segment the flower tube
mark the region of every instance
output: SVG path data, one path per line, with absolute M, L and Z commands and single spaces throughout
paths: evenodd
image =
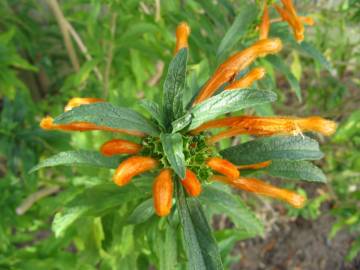
M 133 156 L 129 158 L 120 163 L 113 176 L 113 180 L 117 185 L 122 186 L 123 186 L 129 183 L 133 177 L 145 172 L 153 169 L 157 167 L 158 165 L 158 161 L 150 157 L 138 156 Z
M 157 215 L 162 217 L 167 215 L 170 213 L 172 205 L 173 191 L 173 187 L 172 174 L 170 169 L 163 169 L 160 173 L 155 179 L 153 186 L 153 196 L 154 208 Z

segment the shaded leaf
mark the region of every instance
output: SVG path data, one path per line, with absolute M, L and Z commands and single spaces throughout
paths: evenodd
M 112 168 L 116 168 L 119 164 L 122 158 L 116 157 L 104 157 L 101 153 L 96 151 L 91 151 L 79 150 L 77 151 L 71 151 L 61 152 L 49 158 L 42 161 L 37 165 L 30 170 L 30 173 L 45 167 L 50 167 L 63 165 L 68 166 L 77 165 L 90 166 Z
M 182 187 L 177 180 L 176 190 L 177 194 L 176 193 L 179 210 L 180 219 L 182 224 L 185 243 L 185 250 L 186 250 L 189 262 L 189 269 L 196 270 L 223 269 L 220 255 L 209 225 L 203 212 L 202 208 L 197 199 L 193 198 L 186 198 Z
M 286 65 L 283 60 L 279 57 L 274 55 L 271 55 L 266 57 L 266 59 L 270 61 L 274 66 L 277 69 L 285 76 L 289 83 L 292 89 L 295 93 L 300 102 L 301 101 L 302 101 L 301 89 L 298 81 L 294 75 L 291 71 L 290 67 L 286 66 Z
M 139 224 L 144 222 L 150 218 L 154 214 L 153 199 L 151 198 L 149 199 L 144 201 L 137 206 L 132 213 L 128 218 L 127 222 L 131 224 Z
M 103 214 L 108 210 L 115 207 L 118 207 L 129 201 L 138 199 L 142 197 L 148 196 L 148 190 L 139 189 L 132 183 L 120 188 L 112 183 L 108 183 L 95 186 L 85 190 L 79 194 L 67 204 L 61 212 L 56 214 L 52 226 L 53 231 L 57 237 L 63 234 L 67 228 L 82 216 L 99 216 Z
M 233 47 L 246 32 L 257 17 L 257 6 L 252 4 L 247 4 L 247 6 L 244 2 L 240 10 L 233 23 L 226 33 L 221 41 L 219 46 L 217 50 L 217 56 L 218 58 L 225 52 Z
M 89 122 L 95 124 L 99 126 L 103 126 L 116 129 L 122 129 L 134 131 L 138 131 L 146 133 L 150 135 L 157 136 L 159 133 L 156 127 L 148 120 L 140 114 L 130 109 L 125 108 L 121 107 L 115 106 L 109 103 L 93 103 L 95 104 L 83 105 L 75 108 L 71 110 L 60 115 L 54 119 L 54 124 L 66 124 L 74 122 Z
M 203 123 L 208 121 L 214 119 L 219 116 L 226 113 L 233 112 L 246 108 L 265 103 L 272 102 L 276 100 L 276 94 L 271 91 L 251 89 L 243 89 L 237 90 L 225 91 L 208 99 L 201 103 L 193 107 L 190 112 L 193 116 L 192 122 L 189 128 L 190 130 L 195 128 L 199 126 Z
M 157 122 L 162 128 L 165 128 L 165 118 L 163 110 L 162 112 L 159 106 L 156 102 L 149 100 L 144 100 L 146 99 L 142 100 L 141 99 L 140 103 L 151 115 Z
M 183 142 L 182 137 L 179 133 L 169 134 L 162 133 L 161 132 L 160 137 L 163 147 L 164 152 L 172 168 L 182 180 L 185 176 L 185 158 L 183 152 Z
M 242 229 L 249 235 L 254 236 L 258 234 L 262 235 L 264 230 L 263 225 L 256 217 L 253 213 L 242 201 L 238 196 L 234 195 L 229 192 L 226 192 L 212 185 L 213 186 L 207 186 L 203 190 L 200 197 L 200 201 L 205 203 L 219 212 L 217 213 L 225 214 L 230 217 L 238 229 Z
M 331 73 L 333 70 L 331 65 L 323 55 L 323 54 L 316 49 L 313 45 L 305 41 L 304 41 L 300 43 L 299 46 L 303 52 L 307 53 L 310 56 L 324 67 Z
M 318 142 L 308 137 L 298 136 L 278 136 L 261 138 L 225 149 L 220 152 L 223 157 L 238 165 L 251 164 L 258 163 L 270 160 L 280 159 L 299 160 L 314 160 L 321 159 L 323 155 L 319 148 Z
M 269 172 L 269 174 L 273 176 L 291 179 L 298 179 L 307 181 L 320 182 L 326 182 L 326 177 L 320 168 L 307 161 L 280 160 L 273 160 L 269 167 L 266 167 L 265 170 Z

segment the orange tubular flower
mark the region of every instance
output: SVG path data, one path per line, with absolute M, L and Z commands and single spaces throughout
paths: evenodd
M 210 138 L 209 142 L 213 143 L 221 139 L 243 134 L 267 136 L 276 134 L 283 135 L 295 135 L 304 132 L 317 132 L 327 136 L 329 136 L 335 132 L 336 128 L 336 123 L 332 121 L 315 116 L 304 118 L 276 117 L 238 116 L 240 117 L 231 117 L 210 121 L 202 125 L 192 132 L 196 134 L 202 131 L 213 128 L 230 127 L 230 129 L 222 132 Z
M 70 131 L 91 131 L 100 130 L 114 132 L 122 133 L 140 137 L 143 137 L 145 134 L 141 132 L 128 130 L 118 129 L 111 128 L 103 126 L 98 126 L 92 123 L 84 122 L 75 122 L 67 124 L 54 124 L 53 122 L 53 118 L 49 116 L 43 118 L 40 123 L 40 127 L 45 130 L 49 130 Z
M 134 143 L 130 141 L 119 139 L 115 139 L 107 142 L 102 145 L 100 151 L 103 155 L 108 156 L 110 156 L 120 154 L 136 154 L 142 149 L 141 145 Z
M 186 191 L 189 196 L 196 197 L 200 195 L 201 191 L 202 190 L 200 181 L 198 180 L 196 175 L 191 170 L 187 169 L 186 171 L 186 175 L 185 177 L 181 182 Z
M 280 39 L 275 38 L 273 39 L 268 39 L 260 40 L 255 43 L 251 46 L 235 54 L 230 57 L 223 63 L 218 67 L 214 74 L 207 82 L 203 87 L 193 103 L 194 106 L 199 103 L 212 96 L 223 84 L 231 81 L 237 73 L 247 67 L 255 60 L 259 57 L 263 57 L 269 54 L 274 54 L 278 52 L 282 49 L 282 44 Z
M 211 169 L 222 174 L 226 176 L 230 179 L 237 179 L 240 175 L 240 174 L 236 166 L 227 160 L 221 158 L 215 157 L 211 157 L 213 158 L 208 159 L 207 164 Z
M 175 55 L 180 49 L 184 48 L 188 48 L 188 38 L 190 34 L 191 30 L 187 23 L 183 22 L 179 24 L 176 30 L 176 45 L 174 53 Z
M 245 178 L 229 179 L 225 177 L 221 176 L 213 176 L 213 180 L 222 182 L 230 185 L 236 188 L 257 194 L 266 196 L 277 199 L 283 200 L 291 205 L 296 208 L 302 208 L 306 202 L 306 198 L 292 191 L 275 187 L 265 182 L 252 178 Z
M 259 40 L 267 39 L 268 38 L 268 34 L 270 29 L 270 21 L 269 14 L 268 10 L 267 1 L 265 0 L 264 7 L 263 16 L 262 14 L 261 23 L 259 29 Z
M 77 107 L 81 105 L 85 105 L 95 103 L 101 102 L 105 102 L 105 100 L 98 98 L 82 98 L 77 97 L 70 99 L 66 106 L 65 105 L 64 111 L 69 111 L 75 107 Z
M 296 11 L 291 0 L 282 0 L 283 6 L 284 4 L 284 9 L 275 4 L 273 4 L 273 5 L 277 11 L 284 21 L 288 22 L 288 23 L 291 27 L 293 30 L 295 38 L 298 42 L 301 42 L 304 38 L 304 27 L 299 17 L 298 15 L 297 17 Z
M 160 173 L 155 179 L 153 186 L 153 196 L 154 208 L 157 215 L 162 217 L 168 215 L 170 212 L 172 205 L 173 191 L 173 187 L 172 174 L 170 169 L 163 169 Z
M 232 90 L 244 88 L 249 87 L 257 80 L 258 80 L 264 77 L 265 73 L 266 73 L 264 68 L 258 67 L 260 68 L 255 68 L 250 71 L 243 77 L 237 81 L 234 82 L 228 85 L 225 89 L 226 90 Z
M 134 176 L 138 175 L 145 172 L 153 169 L 157 167 L 158 163 L 155 159 L 148 157 L 138 156 L 134 156 L 127 159 L 120 163 L 113 176 L 113 180 L 117 185 L 122 186 L 128 184 Z

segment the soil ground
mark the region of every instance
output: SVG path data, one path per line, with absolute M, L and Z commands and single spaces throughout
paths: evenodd
M 257 238 L 241 242 L 235 249 L 235 252 L 240 252 L 241 256 L 240 262 L 232 267 L 232 270 L 238 270 L 242 269 L 251 270 L 354 270 L 360 270 L 360 255 L 355 258 L 352 262 L 345 262 L 344 257 L 354 237 L 345 232 L 340 232 L 329 242 L 328 235 L 334 220 L 332 216 L 328 215 L 323 215 L 314 221 L 298 218 L 294 221 L 286 223 L 277 223 L 273 230 L 263 239 Z

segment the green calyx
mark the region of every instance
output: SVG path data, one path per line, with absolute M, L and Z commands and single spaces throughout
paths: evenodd
M 189 135 L 185 135 L 181 134 L 183 143 L 183 153 L 185 157 L 185 164 L 187 168 L 194 172 L 197 176 L 199 180 L 203 181 L 207 181 L 213 175 L 211 170 L 206 164 L 206 160 L 211 157 L 217 156 L 219 155 L 214 147 L 207 145 L 206 140 L 206 136 L 201 134 L 193 136 Z M 160 138 L 151 136 L 146 136 L 142 141 L 142 145 L 143 147 L 140 154 L 144 156 L 149 156 L 155 159 L 159 160 L 162 168 L 167 168 L 171 167 L 169 162 L 164 151 Z

